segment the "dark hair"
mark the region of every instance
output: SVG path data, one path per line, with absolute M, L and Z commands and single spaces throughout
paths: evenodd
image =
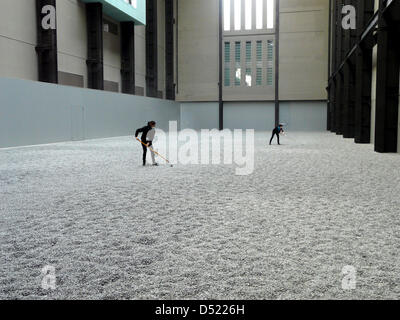
M 151 126 L 155 126 L 156 124 L 156 122 L 155 121 L 152 121 L 148 122 L 148 125 Z

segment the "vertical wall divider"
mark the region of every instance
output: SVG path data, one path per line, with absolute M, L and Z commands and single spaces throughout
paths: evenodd
M 86 6 L 87 30 L 88 36 L 87 35 L 88 43 L 88 56 L 87 60 L 88 74 L 88 88 L 102 90 L 104 89 L 104 76 L 103 53 L 103 9 L 101 3 L 87 3 Z
M 131 94 L 135 94 L 135 26 L 134 22 L 120 22 L 121 32 L 121 71 L 122 93 Z
M 37 45 L 35 48 L 38 58 L 38 80 L 42 82 L 54 83 L 58 83 L 58 68 L 57 45 L 56 7 L 56 0 L 36 0 L 37 36 Z M 49 15 L 50 25 L 43 26 L 43 19 L 45 15 Z
M 174 26 L 175 22 L 174 15 L 174 0 L 165 0 L 165 55 L 166 89 L 166 99 L 171 100 L 175 100 L 174 72 Z
M 224 128 L 224 113 L 223 90 L 223 0 L 219 0 L 219 33 L 218 38 L 219 44 L 218 49 L 219 47 L 219 78 L 218 82 L 219 90 L 218 94 L 219 96 L 219 130 L 223 130 Z
M 280 0 L 275 0 L 276 13 L 275 38 L 275 123 L 276 127 L 279 123 L 280 119 L 280 106 L 279 85 L 280 78 L 279 75 L 279 67 L 280 59 L 279 60 L 280 51 Z
M 157 21 L 157 0 L 146 0 L 146 66 L 146 95 L 149 97 L 158 97 L 158 39 L 157 28 L 158 30 Z

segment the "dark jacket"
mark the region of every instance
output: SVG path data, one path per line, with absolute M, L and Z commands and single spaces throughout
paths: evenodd
M 140 132 L 141 134 L 142 132 L 141 140 L 144 142 L 146 142 L 148 132 L 153 129 L 152 128 L 150 125 L 148 125 L 144 127 L 136 130 L 135 137 L 137 138 Z
M 276 127 L 275 127 L 273 131 L 273 133 L 277 134 L 281 134 L 279 133 L 284 132 L 283 128 L 280 126 Z

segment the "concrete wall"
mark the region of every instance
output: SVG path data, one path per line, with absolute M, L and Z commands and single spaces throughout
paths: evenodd
M 327 99 L 326 85 L 328 56 L 329 10 L 329 0 L 280 0 L 280 99 L 285 100 L 323 100 Z
M 179 103 L 169 101 L 101 91 L 62 86 L 23 80 L 0 78 L 0 130 L 0 147 L 5 147 L 48 143 L 64 141 L 88 139 L 117 136 L 132 135 L 135 129 L 146 124 L 148 120 L 156 119 L 161 129 L 167 130 L 169 120 L 180 120 L 180 107 Z
M 104 80 L 118 83 L 118 92 L 121 92 L 121 49 L 120 26 L 119 22 L 115 21 L 108 17 L 105 18 L 114 23 L 118 26 L 118 35 L 108 32 L 103 32 L 103 39 L 104 61 Z
M 37 43 L 36 34 L 36 18 L 35 14 L 36 6 L 34 0 L 0 0 L 0 76 L 12 78 L 20 78 L 33 80 L 37 80 L 38 76 L 37 60 L 37 56 L 35 51 L 35 47 Z
M 143 88 L 145 96 L 146 94 L 146 56 L 145 52 L 146 44 L 145 39 L 146 37 L 145 26 L 135 26 L 135 86 Z
M 87 67 L 86 63 L 87 57 L 87 42 L 86 19 L 86 14 L 85 5 L 77 0 L 71 0 L 67 1 L 63 0 L 56 0 L 57 10 L 57 31 L 58 53 L 58 67 L 59 71 L 83 76 L 84 80 L 84 87 L 87 87 Z M 36 66 L 37 61 L 33 62 Z
M 179 76 L 177 100 L 182 101 L 218 101 L 218 63 L 219 59 L 218 40 L 218 1 L 212 0 L 180 0 L 178 8 L 178 18 L 179 22 L 178 29 L 179 36 L 178 55 L 178 62 Z
M 35 51 L 36 41 L 36 0 L 0 0 L 0 77 L 33 80 L 38 80 L 37 55 Z M 57 18 L 58 64 L 59 71 L 68 74 L 72 74 L 83 77 L 83 85 L 87 88 L 87 46 L 86 13 L 85 5 L 78 0 L 57 0 Z M 105 16 L 106 19 L 118 25 L 118 35 L 104 31 L 104 79 L 108 81 L 117 82 L 121 92 L 121 84 L 120 31 L 119 22 Z M 146 70 L 145 37 L 145 26 L 135 26 L 135 42 L 136 86 L 142 88 L 145 95 L 145 74 Z M 159 90 L 165 92 L 165 6 L 163 0 L 158 0 L 158 19 L 159 27 L 158 34 L 159 42 L 158 46 L 159 54 Z M 60 78 L 61 84 L 63 84 L 64 78 Z
M 329 5 L 329 0 L 280 0 L 280 99 L 285 100 L 323 100 L 327 99 L 326 86 L 328 57 Z M 218 1 L 212 0 L 185 0 L 179 2 L 179 84 L 179 93 L 177 97 L 178 101 L 217 101 L 218 95 Z M 274 99 L 274 88 L 265 88 L 262 93 L 254 92 L 253 88 L 234 88 L 230 90 L 224 90 L 224 100 L 229 101 L 242 100 L 249 101 Z M 243 36 L 237 35 L 235 39 L 250 39 Z M 257 36 L 262 37 L 262 33 Z M 240 91 L 240 95 L 235 93 Z
M 181 129 L 186 129 L 188 128 L 197 130 L 204 129 L 212 129 L 219 128 L 219 107 L 218 103 L 212 102 L 200 102 L 196 103 L 181 103 Z

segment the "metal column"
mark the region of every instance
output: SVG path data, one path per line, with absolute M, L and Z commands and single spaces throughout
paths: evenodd
M 400 66 L 399 39 L 399 31 L 398 27 L 390 18 L 387 13 L 385 14 L 383 8 L 386 2 L 384 0 L 380 0 L 380 10 L 378 26 L 378 36 L 377 40 L 378 44 L 377 71 L 376 104 L 376 120 L 375 143 L 375 151 L 380 152 L 397 152 L 398 126 L 399 92 L 399 74 Z M 397 2 L 397 6 L 391 10 L 397 10 L 397 16 L 400 9 Z
M 158 39 L 157 32 L 157 0 L 146 0 L 146 66 L 146 95 L 149 97 L 158 97 L 158 48 L 157 44 Z
M 57 39 L 56 16 L 56 0 L 36 0 L 37 33 L 37 43 L 36 50 L 38 57 L 38 80 L 42 82 L 58 83 L 58 71 L 57 48 Z M 54 24 L 52 26 L 43 23 L 45 19 L 51 19 L 46 21 Z M 53 21 L 49 20 L 53 19 Z
M 104 77 L 103 54 L 103 9 L 101 3 L 87 3 L 86 6 L 87 28 L 88 54 L 87 64 L 88 70 L 88 88 L 102 90 L 104 89 Z
M 343 110 L 343 134 L 344 138 L 354 138 L 355 136 L 355 79 L 356 63 L 356 59 L 355 55 L 351 55 L 347 61 L 344 67 L 344 79 Z M 357 31 L 350 29 L 348 30 L 344 30 L 345 34 L 344 54 L 346 54 L 353 48 L 357 41 Z M 356 0 L 345 0 L 346 5 L 351 5 L 357 7 Z
M 121 22 L 120 26 L 121 28 L 121 77 L 122 87 L 121 89 L 122 93 L 131 94 L 135 94 L 135 47 L 134 22 Z
M 343 84 L 343 72 L 341 69 L 336 76 L 336 91 L 335 114 L 335 123 L 336 121 L 335 130 L 336 134 L 343 134 L 342 127 L 342 118 L 343 120 L 342 111 L 342 106 L 343 100 L 342 96 Z M 340 20 L 343 0 L 337 0 L 337 13 L 336 36 L 336 60 L 339 64 L 342 61 L 344 56 L 342 46 L 344 36 L 342 31 L 341 18 Z
M 371 119 L 371 100 L 372 78 L 372 51 L 374 44 L 374 38 L 372 34 L 367 37 L 365 41 L 358 46 L 356 53 L 356 75 L 355 73 L 356 83 L 355 94 L 356 98 L 355 113 L 355 143 L 370 143 Z M 363 1 L 358 1 L 357 12 L 357 29 L 358 37 L 361 38 L 363 31 L 374 14 L 374 0 L 365 0 Z
M 171 100 L 175 100 L 175 95 L 174 72 L 174 26 L 175 22 L 174 15 L 174 0 L 165 0 L 165 56 L 166 62 L 165 60 L 166 84 L 166 99 Z

